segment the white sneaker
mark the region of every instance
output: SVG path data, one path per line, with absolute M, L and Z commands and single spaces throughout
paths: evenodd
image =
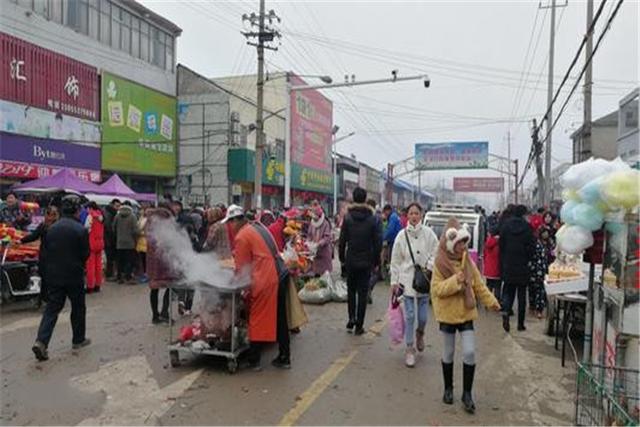
M 415 357 L 415 352 L 413 348 L 409 348 L 411 349 L 407 349 L 405 357 L 405 363 L 407 367 L 412 368 L 414 367 L 416 362 Z

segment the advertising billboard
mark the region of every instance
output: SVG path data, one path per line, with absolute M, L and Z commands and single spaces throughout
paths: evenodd
M 291 92 L 291 135 L 292 187 L 295 188 L 326 193 L 332 193 L 332 167 L 331 152 L 332 142 L 333 108 L 332 103 L 317 90 L 306 90 Z M 291 84 L 295 86 L 306 84 L 302 79 L 292 75 Z
M 0 75 L 0 98 L 6 100 L 55 112 L 94 121 L 99 121 L 99 84 L 98 73 L 96 68 L 4 33 L 0 32 L 0 61 L 3 71 Z
M 488 141 L 478 141 L 476 142 L 454 142 L 432 143 L 423 143 L 415 145 L 415 164 L 416 170 L 436 170 L 459 169 L 484 169 L 488 168 Z
M 100 180 L 100 147 L 89 146 L 48 139 L 41 139 L 0 132 L 0 175 L 7 177 L 30 178 L 38 178 L 50 175 L 65 167 L 74 171 L 79 177 L 96 182 Z
M 479 192 L 500 193 L 504 191 L 504 177 L 453 177 L 453 192 Z
M 28 136 L 80 142 L 87 144 L 99 145 L 101 138 L 100 126 L 99 122 L 89 121 L 76 117 L 53 112 L 7 101 L 0 100 L 0 131 Z
M 176 98 L 169 96 L 109 73 L 102 73 L 102 169 L 143 175 L 166 176 L 174 176 L 176 171 Z

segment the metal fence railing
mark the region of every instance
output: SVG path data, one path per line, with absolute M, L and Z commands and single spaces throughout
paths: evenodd
M 576 426 L 638 426 L 640 421 L 640 406 L 639 385 L 640 371 L 637 369 L 578 364 L 575 422 Z

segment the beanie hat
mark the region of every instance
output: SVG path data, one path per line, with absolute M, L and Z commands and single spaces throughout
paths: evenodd
M 454 225 L 456 224 L 450 224 L 453 225 L 446 229 L 445 236 L 446 248 L 450 253 L 454 253 L 454 248 L 457 243 L 461 241 L 469 241 L 471 237 L 468 229 L 468 225 L 464 224 L 459 228 Z

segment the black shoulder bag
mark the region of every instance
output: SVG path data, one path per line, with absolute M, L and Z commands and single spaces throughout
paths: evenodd
M 410 242 L 407 230 L 405 228 L 405 236 L 412 261 L 414 265 L 414 277 L 412 286 L 414 290 L 418 293 L 422 294 L 426 294 L 430 293 L 430 285 L 432 273 L 428 270 L 424 269 L 416 263 L 415 259 Z

